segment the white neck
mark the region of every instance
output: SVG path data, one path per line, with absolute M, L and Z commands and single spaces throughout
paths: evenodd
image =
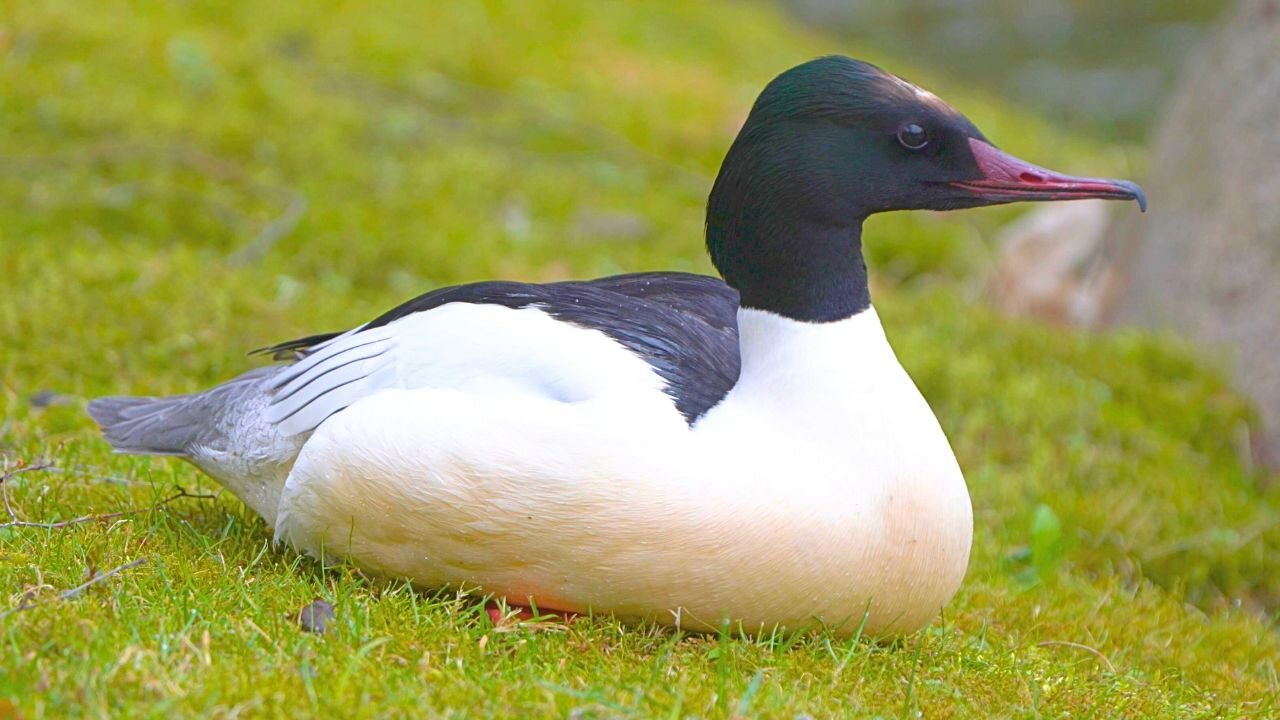
M 802 322 L 760 310 L 741 309 L 738 314 L 742 363 L 741 379 L 735 391 L 776 397 L 779 401 L 802 400 L 807 403 L 825 396 L 837 401 L 849 395 L 884 388 L 887 383 L 896 386 L 910 382 L 889 345 L 875 309 L 869 309 L 841 321 L 821 323 Z
M 833 461 L 848 450 L 850 461 L 863 451 L 859 446 L 878 435 L 877 422 L 896 422 L 909 429 L 915 423 L 934 433 L 937 423 L 915 386 L 896 359 L 873 308 L 837 322 L 809 323 L 754 309 L 741 309 L 738 314 L 742 365 L 738 383 L 720 404 L 710 410 L 694 428 L 698 435 L 719 437 L 733 444 L 749 443 L 787 434 L 793 447 L 811 447 Z

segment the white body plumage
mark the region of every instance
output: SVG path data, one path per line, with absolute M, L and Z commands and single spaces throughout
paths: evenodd
M 931 619 L 957 590 L 965 572 L 972 534 L 971 503 L 957 462 L 933 414 L 889 347 L 873 308 L 833 324 L 803 323 L 757 310 L 739 310 L 742 374 L 733 391 L 691 427 L 676 410 L 651 366 L 603 333 L 560 321 L 538 309 L 454 303 L 330 342 L 330 358 L 345 343 L 370 358 L 347 364 L 303 361 L 260 385 L 276 402 L 248 401 L 227 446 L 191 457 L 274 525 L 277 537 L 310 554 L 326 553 L 378 574 L 408 578 L 424 587 L 465 586 L 558 610 L 607 612 L 697 628 L 715 628 L 725 617 L 749 629 L 822 623 L 850 633 L 866 618 L 869 633 L 911 631 Z M 328 415 L 325 387 L 344 396 L 345 410 Z M 311 403 L 289 403 L 301 393 L 312 393 Z

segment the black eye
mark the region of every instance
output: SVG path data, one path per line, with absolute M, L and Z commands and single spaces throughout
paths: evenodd
M 901 145 L 910 150 L 921 150 L 928 144 L 929 138 L 927 133 L 924 128 L 917 124 L 911 123 L 902 128 L 898 133 L 897 137 Z

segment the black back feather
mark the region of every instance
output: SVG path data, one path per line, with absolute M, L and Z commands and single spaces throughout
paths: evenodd
M 437 289 L 397 306 L 360 328 L 357 332 L 386 325 L 414 313 L 423 312 L 451 303 L 493 304 L 515 309 L 536 306 L 561 321 L 603 332 L 647 362 L 666 383 L 666 390 L 680 412 L 690 424 L 719 402 L 737 382 L 740 370 L 737 324 L 738 293 L 717 278 L 685 273 L 655 272 L 620 275 L 592 280 L 537 284 L 499 281 L 474 283 Z M 291 360 L 340 333 L 324 333 L 281 343 L 254 352 Z

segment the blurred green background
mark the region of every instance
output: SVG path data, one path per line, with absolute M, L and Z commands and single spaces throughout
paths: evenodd
M 1011 153 L 1062 171 L 1141 178 L 1149 130 L 1184 53 L 1216 11 L 1216 3 L 1005 2 L 795 3 L 728 2 L 336 2 L 327 4 L 41 0 L 0 3 L 0 451 L 6 469 L 45 458 L 60 470 L 14 475 L 5 485 L 17 516 L 50 521 L 147 505 L 171 486 L 217 490 L 190 467 L 159 459 L 112 457 L 82 411 L 86 398 L 104 394 L 196 391 L 254 366 L 244 351 L 291 337 L 354 326 L 412 295 L 446 284 L 501 277 L 539 281 L 648 269 L 711 271 L 701 247 L 704 199 L 722 156 L 760 87 L 784 68 L 832 51 L 869 59 L 938 93 Z M 738 644 L 587 627 L 564 634 L 493 635 L 454 604 L 426 605 L 351 573 L 322 570 L 268 544 L 269 531 L 232 499 L 185 501 L 114 524 L 89 523 L 63 533 L 0 527 L 0 592 L 42 599 L 143 554 L 150 562 L 75 602 L 53 602 L 0 620 L 0 702 L 33 717 L 117 712 L 227 714 L 239 703 L 261 715 L 494 714 L 525 706 L 534 715 L 730 715 L 744 702 L 766 716 L 837 715 L 854 706 L 889 715 L 924 707 L 930 716 L 1242 716 L 1276 709 L 1280 590 L 1280 495 L 1246 447 L 1257 413 L 1188 341 L 1134 330 L 1095 334 L 1004 317 L 986 306 L 980 287 L 995 258 L 997 233 L 1026 209 L 1009 207 L 955 214 L 901 213 L 873 218 L 865 235 L 876 300 L 892 343 L 950 435 L 973 493 L 977 528 L 969 581 L 941 624 L 902 647 Z M 318 594 L 336 600 L 345 629 L 332 638 L 302 638 L 283 617 Z M 1048 645 L 1063 639 L 1098 647 L 1114 670 Z M 418 656 L 448 657 L 445 646 L 468 658 L 446 672 L 420 670 Z M 862 663 L 856 683 L 843 671 L 851 657 Z
M 851 38 L 944 75 L 948 80 L 989 90 L 1062 123 L 1104 139 L 1144 139 L 1165 98 L 1210 23 L 1231 7 L 1225 0 L 1178 0 L 1170 2 L 1108 2 L 1104 0 L 902 0 L 894 3 L 869 0 L 780 0 L 795 16 L 808 23 Z

